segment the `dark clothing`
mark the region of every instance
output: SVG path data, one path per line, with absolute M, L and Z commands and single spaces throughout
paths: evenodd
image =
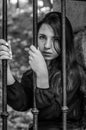
M 44 89 L 36 88 L 36 99 L 37 107 L 39 111 L 38 122 L 39 120 L 39 130 L 48 130 L 48 126 L 49 128 L 49 130 L 59 130 L 59 127 L 63 128 L 62 127 L 61 121 L 62 123 L 62 87 L 60 87 L 61 85 L 61 73 L 58 71 L 57 73 L 51 74 L 50 79 L 50 86 L 48 89 Z M 33 81 L 32 77 L 33 77 L 32 71 L 27 71 L 23 76 L 20 83 L 16 80 L 14 84 L 7 87 L 7 98 L 8 104 L 16 110 L 19 111 L 25 111 L 29 109 L 29 108 L 33 108 Z M 73 127 L 75 125 L 80 125 L 80 123 L 83 112 L 82 108 L 83 108 L 82 92 L 80 90 L 81 83 L 79 75 L 75 73 L 73 75 L 73 71 L 71 71 L 69 75 L 68 83 L 66 84 L 68 85 L 67 92 L 67 98 L 68 114 L 67 119 L 69 123 L 69 125 Z M 44 129 L 42 128 L 45 127 Z M 41 129 L 40 127 L 41 125 Z M 51 129 L 52 128 L 54 129 Z

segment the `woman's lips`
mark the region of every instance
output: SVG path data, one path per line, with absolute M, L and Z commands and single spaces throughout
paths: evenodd
M 43 52 L 42 54 L 45 56 L 49 56 L 53 53 L 49 52 Z

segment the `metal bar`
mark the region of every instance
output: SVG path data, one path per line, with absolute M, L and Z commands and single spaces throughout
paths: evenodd
M 36 106 L 36 93 L 35 95 L 36 88 L 36 84 L 37 86 L 36 81 L 36 75 L 33 71 L 33 87 L 34 85 L 33 92 L 33 110 L 32 108 L 33 116 L 33 130 L 38 130 L 38 110 Z M 37 0 L 33 0 L 33 44 L 37 49 L 38 43 L 37 45 L 38 40 L 37 35 L 37 21 L 38 23 L 37 18 Z
M 19 6 L 19 0 L 17 0 L 16 7 L 18 10 Z
M 74 1 L 81 1 L 81 2 L 85 1 L 86 3 L 86 0 L 71 0 Z
M 63 130 L 67 130 L 67 109 L 68 111 L 67 104 L 67 100 L 66 85 L 66 36 L 65 31 L 66 33 L 65 29 L 65 25 L 66 21 L 65 22 L 66 10 L 66 0 L 61 0 L 61 5 L 62 19 L 62 78 L 63 92 L 63 105 L 62 109 L 63 113 Z
M 8 115 L 7 110 L 7 89 L 6 91 L 7 83 L 7 60 L 3 59 L 5 60 L 2 60 L 2 111 L 1 115 L 2 119 L 2 130 L 7 130 L 7 119 Z M 2 38 L 7 41 L 7 0 L 3 0 L 2 3 L 2 10 L 3 8 L 2 13 L 3 17 L 2 18 Z

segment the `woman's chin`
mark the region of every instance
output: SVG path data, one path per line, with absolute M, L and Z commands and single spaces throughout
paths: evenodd
M 52 58 L 50 57 L 44 57 L 45 60 L 52 60 Z

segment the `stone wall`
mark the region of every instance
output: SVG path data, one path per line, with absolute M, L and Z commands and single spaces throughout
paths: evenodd
M 85 25 L 86 27 L 86 2 L 84 1 L 80 1 L 70 0 L 66 0 L 66 12 L 67 16 L 71 22 L 73 27 L 74 31 L 77 30 L 78 30 L 84 27 Z M 54 0 L 54 6 L 53 4 L 54 11 L 61 11 L 61 0 Z

